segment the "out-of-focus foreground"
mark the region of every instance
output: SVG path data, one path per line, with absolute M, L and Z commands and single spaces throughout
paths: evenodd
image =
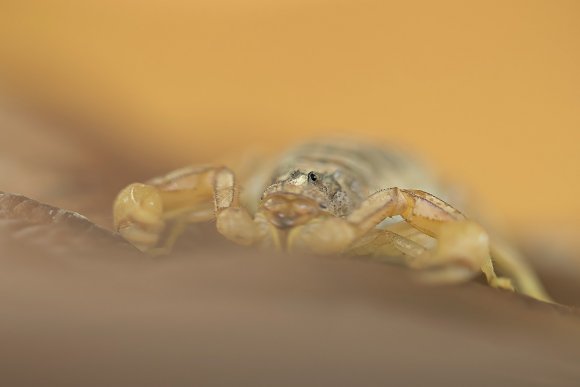
M 288 256 L 265 254 L 215 241 L 208 227 L 190 235 L 189 245 L 166 259 L 153 259 L 142 255 L 114 235 L 71 213 L 64 213 L 22 197 L 0 193 L 0 241 L 5 250 L 1 262 L 0 285 L 2 348 L 0 352 L 0 382 L 4 385 L 136 385 L 289 386 L 416 385 L 451 386 L 528 385 L 573 386 L 579 381 L 580 315 L 577 310 L 541 302 L 474 283 L 451 287 L 417 286 L 408 270 L 336 257 Z
M 13 192 L 59 207 L 78 211 L 103 228 L 110 228 L 112 199 L 123 186 L 189 163 L 212 161 L 259 147 L 274 151 L 310 137 L 341 133 L 405 146 L 429 162 L 445 177 L 464 185 L 478 210 L 519 242 L 558 302 L 580 306 L 580 151 L 580 97 L 579 2 L 501 1 L 472 2 L 296 1 L 199 1 L 185 2 L 88 0 L 81 2 L 26 0 L 0 3 L 0 191 Z M 0 213 L 0 384 L 118 385 L 369 384 L 374 381 L 410 384 L 428 381 L 432 385 L 575 385 L 580 378 L 580 318 L 575 310 L 540 303 L 473 283 L 456 287 L 417 287 L 406 270 L 345 259 L 273 256 L 228 245 L 211 227 L 193 229 L 171 258 L 155 260 L 142 256 L 107 232 L 77 218 L 63 230 L 47 223 L 49 208 L 31 212 Z

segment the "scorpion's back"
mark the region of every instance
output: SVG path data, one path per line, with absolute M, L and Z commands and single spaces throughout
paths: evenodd
M 336 138 L 308 142 L 292 147 L 271 162 L 261 166 L 259 171 L 254 170 L 254 175 L 245 186 L 247 204 L 252 208 L 256 205 L 264 189 L 279 177 L 295 169 L 328 173 L 338 172 L 343 184 L 353 185 L 352 190 L 359 193 L 363 199 L 374 192 L 391 187 L 395 187 L 425 190 L 443 198 L 447 196 L 431 172 L 409 154 L 394 148 L 378 145 L 347 138 Z

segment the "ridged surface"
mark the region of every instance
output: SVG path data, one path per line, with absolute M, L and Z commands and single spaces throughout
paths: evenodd
M 75 212 L 69 211 L 38 202 L 25 196 L 0 192 L 0 240 L 12 244 L 29 244 L 57 252 L 80 250 L 87 250 L 114 246 L 132 249 L 119 235 L 98 226 L 83 216 Z

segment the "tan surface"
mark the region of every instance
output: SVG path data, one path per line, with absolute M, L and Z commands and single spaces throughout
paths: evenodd
M 4 249 L 0 259 L 0 384 L 10 386 L 97 386 L 158 385 L 249 386 L 263 385 L 292 386 L 415 385 L 446 386 L 575 386 L 580 378 L 580 317 L 577 310 L 543 303 L 475 283 L 449 287 L 423 287 L 414 282 L 408 270 L 337 257 L 283 256 L 257 252 L 215 241 L 211 228 L 190 235 L 188 247 L 165 259 L 151 259 L 129 248 L 107 233 L 72 215 L 58 216 L 56 223 L 50 223 L 50 208 L 6 196 L 0 199 L 0 244 Z
M 0 81 L 9 100 L 19 95 L 23 106 L 35 106 L 58 116 L 72 118 L 71 133 L 80 134 L 133 160 L 162 160 L 165 166 L 211 158 L 251 144 L 275 147 L 314 134 L 338 132 L 362 134 L 406 145 L 439 166 L 443 173 L 467 184 L 486 205 L 520 225 L 580 225 L 580 154 L 578 146 L 580 139 L 580 25 L 577 21 L 580 5 L 577 1 L 386 2 L 382 1 L 200 1 L 182 2 L 109 0 L 76 2 L 25 0 L 0 4 Z
M 230 245 L 215 232 L 213 223 L 192 231 L 180 241 L 175 255 L 159 260 L 140 255 L 104 230 L 76 217 L 60 217 L 69 227 L 60 228 L 51 223 L 52 207 L 19 205 L 18 199 L 4 212 L 7 202 L 0 199 L 0 386 L 34 385 L 121 385 L 250 385 L 427 385 L 460 386 L 518 385 L 575 386 L 579 378 L 580 321 L 577 310 L 548 305 L 474 283 L 451 287 L 419 287 L 412 279 L 410 272 L 393 267 L 333 257 L 279 256 Z M 79 211 L 108 228 L 111 223 L 110 205 L 117 190 L 132 179 L 149 177 L 152 171 L 165 168 L 144 155 L 140 165 L 127 164 L 104 143 L 91 150 L 88 132 L 78 134 L 44 122 L 29 121 L 2 111 L 0 124 L 4 141 L 0 141 L 0 189 L 19 192 L 48 203 Z M 575 256 L 544 236 L 525 246 L 541 267 L 540 273 L 552 295 L 560 302 L 580 306 L 580 271 Z M 172 164 L 166 154 L 163 163 Z

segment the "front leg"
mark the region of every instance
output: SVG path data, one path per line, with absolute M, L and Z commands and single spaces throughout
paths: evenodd
M 426 253 L 414 244 L 405 246 L 405 238 L 394 238 L 392 241 L 399 250 L 413 256 L 413 266 L 425 268 L 431 267 L 450 268 L 447 272 L 440 271 L 440 278 L 452 281 L 465 280 L 474 276 L 482 270 L 492 286 L 510 289 L 512 284 L 508 280 L 496 277 L 489 251 L 489 240 L 486 232 L 474 222 L 466 220 L 463 214 L 445 202 L 423 191 L 390 188 L 373 194 L 357 209 L 345 219 L 330 217 L 308 224 L 293 232 L 292 241 L 295 246 L 310 249 L 317 252 L 334 253 L 345 252 L 356 241 L 372 230 L 386 218 L 399 215 L 415 228 L 437 239 L 438 243 L 435 249 Z M 333 232 L 338 233 L 333 237 L 327 235 Z M 452 270 L 455 274 L 449 275 Z
M 234 175 L 229 169 L 219 166 L 186 167 L 150 181 L 146 184 L 135 183 L 128 186 L 120 192 L 115 201 L 113 210 L 115 228 L 124 238 L 143 251 L 158 253 L 168 252 L 187 224 L 206 221 L 217 217 L 217 229 L 227 237 L 239 243 L 250 244 L 257 238 L 258 230 L 247 211 L 239 206 Z
M 342 252 L 354 242 L 372 230 L 380 223 L 387 218 L 399 215 L 416 228 L 432 237 L 438 234 L 441 225 L 447 222 L 465 220 L 465 218 L 461 213 L 439 199 L 421 191 L 404 190 L 396 188 L 392 188 L 375 193 L 368 198 L 358 208 L 345 218 L 339 218 L 330 215 L 313 221 L 306 225 L 295 229 L 291 234 L 292 240 L 297 247 L 307 247 L 314 250 L 319 249 L 316 245 L 325 244 L 324 250 L 329 252 L 338 253 Z M 339 231 L 340 235 L 332 237 L 330 233 Z
M 477 224 L 468 220 L 448 223 L 442 230 L 438 237 L 437 244 L 433 249 L 427 248 L 417 240 L 417 235 L 405 237 L 387 229 L 374 229 L 353 243 L 346 252 L 350 255 L 368 257 L 376 261 L 399 264 L 415 269 L 421 270 L 420 280 L 430 283 L 447 284 L 467 281 L 477 275 L 481 269 L 491 286 L 508 290 L 514 290 L 512 283 L 508 278 L 497 277 L 491 261 L 485 258 L 489 256 L 488 249 L 487 233 Z M 483 258 L 481 263 L 476 257 Z

